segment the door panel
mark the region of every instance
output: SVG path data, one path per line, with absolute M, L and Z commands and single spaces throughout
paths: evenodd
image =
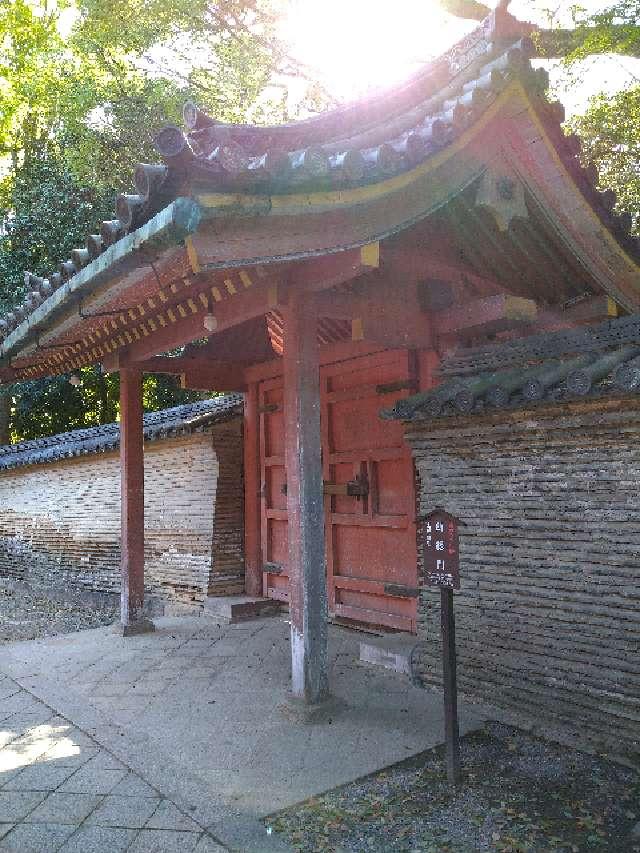
M 402 425 L 380 419 L 379 412 L 412 391 L 409 386 L 414 375 L 411 353 L 403 351 L 388 351 L 321 367 L 321 410 L 323 470 L 325 485 L 325 533 L 330 613 L 338 617 L 410 631 L 416 630 L 416 599 L 385 592 L 385 584 L 413 587 L 417 585 L 414 472 L 410 451 L 404 442 Z M 262 489 L 262 542 L 264 569 L 264 595 L 282 600 L 287 600 L 287 547 L 282 378 L 260 383 L 260 409 Z M 330 494 L 349 484 L 361 494 Z
M 287 554 L 288 550 L 286 496 L 285 488 L 286 480 L 284 454 L 285 446 L 282 378 L 261 383 L 259 390 L 260 446 L 261 452 L 261 511 L 262 527 L 261 531 L 263 566 L 263 588 L 265 596 L 281 600 L 288 600 L 288 577 L 286 573 Z
M 410 353 L 406 351 L 388 351 L 324 368 L 322 414 L 324 430 L 323 463 L 325 481 L 344 484 L 357 478 L 368 485 L 367 494 L 360 497 L 325 495 L 325 519 L 330 611 L 338 617 L 411 631 L 416 630 L 416 600 L 386 593 L 385 584 L 415 587 L 417 583 L 414 474 L 411 454 L 404 441 L 402 425 L 379 418 L 379 412 L 410 392 L 408 387 L 413 373 Z

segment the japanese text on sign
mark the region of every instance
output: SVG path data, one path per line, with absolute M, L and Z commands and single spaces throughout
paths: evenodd
M 424 582 L 428 585 L 460 589 L 458 537 L 458 519 L 443 510 L 436 509 L 424 519 L 422 531 L 423 560 L 424 564 Z

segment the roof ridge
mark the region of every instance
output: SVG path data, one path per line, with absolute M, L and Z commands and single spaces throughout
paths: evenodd
M 120 429 L 119 421 L 111 423 L 81 428 L 48 436 L 0 446 L 0 470 L 21 465 L 89 452 L 113 448 L 119 445 Z M 143 414 L 143 428 L 146 439 L 152 439 L 177 431 L 183 431 L 233 416 L 242 404 L 243 394 L 227 394 Z M 60 451 L 56 454 L 45 454 L 54 449 Z M 46 459 L 37 457 L 46 455 Z M 67 453 L 70 448 L 73 452 Z

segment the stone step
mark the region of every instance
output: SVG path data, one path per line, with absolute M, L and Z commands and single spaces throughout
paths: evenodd
M 412 634 L 404 633 L 396 633 L 375 637 L 370 637 L 360 642 L 360 662 L 376 665 L 410 676 L 410 658 L 412 649 L 418 644 L 418 638 Z
M 205 614 L 227 620 L 232 623 L 260 617 L 280 615 L 281 607 L 280 602 L 265 598 L 258 598 L 237 595 L 239 596 L 210 596 L 205 599 L 204 604 Z

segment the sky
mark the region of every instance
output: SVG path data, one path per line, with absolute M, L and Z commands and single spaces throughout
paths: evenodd
M 426 62 L 437 56 L 475 27 L 475 22 L 457 19 L 443 12 L 433 0 L 291 0 L 290 12 L 282 24 L 282 35 L 290 44 L 294 55 L 316 72 L 330 93 L 340 100 L 349 100 L 360 97 L 376 89 L 387 87 L 407 77 Z M 569 84 L 560 63 L 548 63 L 552 85 L 569 113 L 583 110 L 590 96 L 602 91 L 612 92 L 624 87 L 634 75 L 640 78 L 640 60 L 617 57 L 591 57 L 574 70 L 579 83 Z M 518 18 L 540 24 L 548 23 L 548 7 L 553 6 L 557 23 L 571 26 L 571 8 L 576 0 L 513 0 L 509 10 Z M 580 4 L 587 12 L 594 12 L 611 4 L 600 0 L 581 0 Z

